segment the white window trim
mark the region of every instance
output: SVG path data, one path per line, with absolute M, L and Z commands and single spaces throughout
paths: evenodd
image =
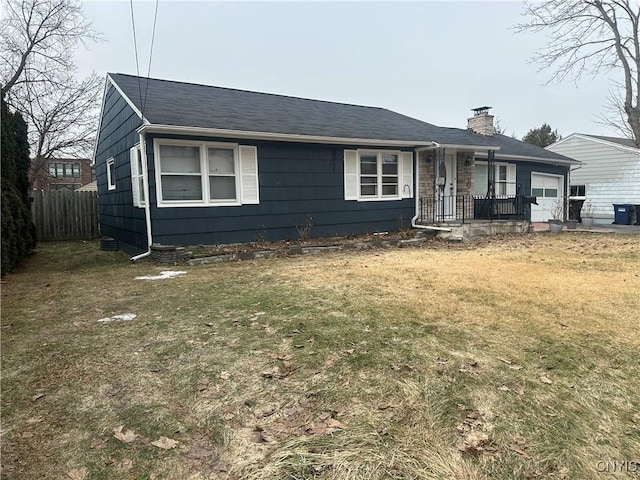
M 399 150 L 385 150 L 357 149 L 357 169 L 358 191 L 358 201 L 366 202 L 371 201 L 385 201 L 402 200 L 402 173 L 402 152 Z M 360 159 L 362 154 L 369 155 L 377 155 L 377 188 L 378 194 L 375 196 L 362 195 L 361 190 L 361 178 Z M 397 191 L 396 195 L 392 195 L 382 196 L 382 155 L 384 154 L 396 155 L 398 160 L 397 167 L 397 174 L 395 175 L 397 179 Z
M 171 139 L 154 139 L 154 156 L 156 185 L 157 205 L 159 208 L 174 207 L 202 207 L 225 206 L 238 206 L 242 205 L 241 194 L 241 178 L 239 152 L 239 145 L 235 143 L 218 142 Z M 163 200 L 162 195 L 162 179 L 160 155 L 160 145 L 170 145 L 199 147 L 200 153 L 200 172 L 203 200 L 197 200 L 185 201 L 179 200 Z M 234 172 L 236 192 L 236 199 L 233 201 L 224 200 L 220 201 L 210 200 L 209 183 L 209 176 L 207 156 L 207 147 L 232 149 L 234 153 Z
M 130 149 L 130 157 L 131 179 L 133 201 L 133 205 L 140 208 L 144 208 L 146 205 L 146 201 L 141 199 L 141 194 L 144 194 L 144 180 L 146 173 L 146 163 L 142 153 L 141 145 L 139 143 Z M 139 155 L 142 171 L 138 171 L 138 157 Z M 134 157 L 132 157 L 133 152 L 136 152 Z M 142 185 L 140 184 L 140 180 L 142 180 Z
M 114 165 L 114 174 L 115 172 L 115 159 L 112 157 L 106 161 L 107 179 L 108 190 L 111 191 L 116 189 L 116 187 L 115 178 L 111 178 L 111 165 Z

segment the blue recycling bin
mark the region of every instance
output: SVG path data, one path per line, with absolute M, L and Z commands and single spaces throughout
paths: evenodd
M 621 225 L 631 225 L 631 220 L 633 205 L 629 204 L 613 204 L 615 215 L 615 219 L 613 223 Z

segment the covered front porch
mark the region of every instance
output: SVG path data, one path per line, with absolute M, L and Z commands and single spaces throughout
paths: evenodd
M 487 150 L 486 159 L 478 160 L 473 149 L 457 147 L 440 147 L 418 151 L 418 184 L 417 223 L 422 225 L 439 226 L 484 222 L 528 222 L 530 218 L 530 203 L 535 200 L 527 196 L 521 184 L 516 181 L 516 170 L 513 164 L 496 164 L 494 160 L 494 150 Z

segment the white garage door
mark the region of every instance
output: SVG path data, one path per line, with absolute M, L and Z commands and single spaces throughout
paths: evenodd
M 552 218 L 552 211 L 554 203 L 558 198 L 562 198 L 563 194 L 562 183 L 562 177 L 558 176 L 531 173 L 531 195 L 537 197 L 537 201 L 538 205 L 531 204 L 531 222 L 542 222 Z

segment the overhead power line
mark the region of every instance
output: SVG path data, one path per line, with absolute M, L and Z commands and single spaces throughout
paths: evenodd
M 159 0 L 156 1 L 150 48 L 148 66 L 147 77 L 146 75 L 147 80 L 145 85 L 144 100 L 143 98 L 140 73 L 136 31 L 134 9 L 133 4 L 133 0 L 130 0 L 130 6 L 133 36 L 137 78 L 138 79 L 139 95 L 142 116 L 144 117 L 144 112 L 146 104 L 147 98 L 149 81 L 152 61 L 153 50 L 155 39 L 155 33 L 156 29 Z

